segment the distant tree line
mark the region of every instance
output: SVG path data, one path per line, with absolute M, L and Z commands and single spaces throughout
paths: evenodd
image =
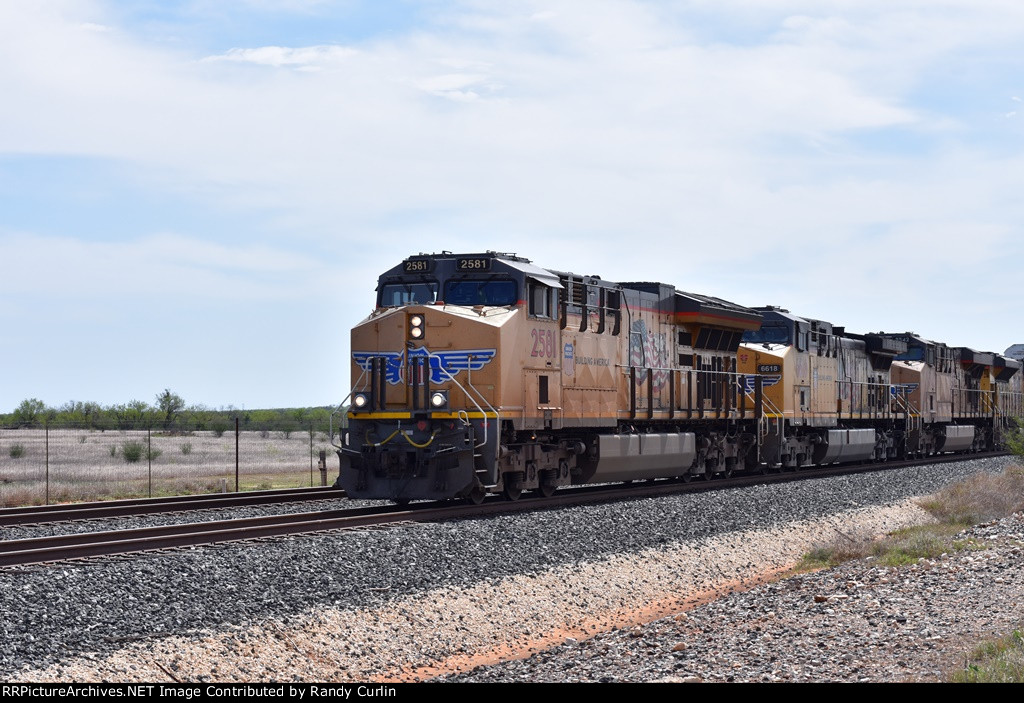
M 242 410 L 231 407 L 215 410 L 199 405 L 187 405 L 183 399 L 168 388 L 155 396 L 154 405 L 134 399 L 128 403 L 105 406 L 93 402 L 71 401 L 55 408 L 33 398 L 23 400 L 14 411 L 8 414 L 0 413 L 0 426 L 27 428 L 47 426 L 130 430 L 147 429 L 181 433 L 196 431 L 213 431 L 220 434 L 234 429 L 236 417 L 242 430 L 293 432 L 311 429 L 320 432 L 327 432 L 333 407 L 290 408 Z

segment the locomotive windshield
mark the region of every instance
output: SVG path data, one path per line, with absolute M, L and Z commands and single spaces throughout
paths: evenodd
M 386 307 L 398 306 L 410 304 L 424 304 L 436 302 L 439 286 L 436 281 L 420 281 L 418 282 L 406 282 L 388 283 L 381 286 L 380 293 L 380 307 Z
M 906 352 L 898 355 L 894 358 L 899 361 L 923 361 L 925 357 L 924 348 L 920 346 L 912 346 Z
M 508 279 L 463 279 L 459 280 L 450 280 L 445 283 L 443 299 L 447 304 L 472 306 L 475 305 L 504 306 L 516 305 L 518 301 L 516 282 Z
M 780 323 L 764 322 L 758 330 L 749 330 L 744 332 L 742 338 L 742 342 L 747 343 L 771 343 L 789 345 L 791 341 L 790 325 L 785 323 Z

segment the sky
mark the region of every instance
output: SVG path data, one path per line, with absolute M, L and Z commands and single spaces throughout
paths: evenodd
M 197 406 L 248 408 L 334 405 L 349 393 L 349 330 L 373 309 L 376 276 L 419 251 L 513 251 L 541 266 L 614 280 L 655 280 L 748 306 L 773 304 L 856 331 L 910 331 L 952 345 L 1000 352 L 1024 339 L 1020 323 L 1024 204 L 1024 4 L 1013 0 L 446 0 L 12 0 L 0 3 L 0 413 L 31 397 L 56 407 L 73 400 L 113 404 L 154 400 L 166 387 Z

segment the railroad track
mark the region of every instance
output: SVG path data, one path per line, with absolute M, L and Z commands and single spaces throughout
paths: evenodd
M 920 460 L 806 469 L 779 473 L 747 475 L 710 481 L 654 480 L 627 485 L 617 484 L 593 485 L 561 490 L 549 497 L 526 497 L 512 502 L 493 495 L 480 505 L 470 505 L 448 501 L 414 503 L 404 506 L 381 506 L 297 513 L 109 531 L 102 531 L 0 541 L 0 567 L 12 567 L 109 555 L 114 555 L 270 537 L 385 525 L 400 522 L 426 522 L 468 518 L 616 500 L 659 496 L 783 481 L 802 480 L 923 465 L 1004 456 L 1005 451 L 983 454 L 938 456 Z
M 589 486 L 561 491 L 550 497 L 526 497 L 513 502 L 494 495 L 480 505 L 470 505 L 448 501 L 415 503 L 404 506 L 380 506 L 276 515 L 106 531 L 99 531 L 0 541 L 0 568 L 38 564 L 109 555 L 116 555 L 270 537 L 385 525 L 400 522 L 427 522 L 475 517 L 620 499 L 681 492 L 683 485 L 661 481 L 657 485 L 624 487 L 620 484 Z M 703 484 L 692 484 L 690 490 L 724 486 L 723 481 Z
M 0 526 L 8 526 L 164 513 L 213 508 L 238 507 L 344 498 L 344 490 L 333 488 L 314 487 L 308 488 L 268 490 L 226 494 L 212 494 L 73 503 L 0 509 Z

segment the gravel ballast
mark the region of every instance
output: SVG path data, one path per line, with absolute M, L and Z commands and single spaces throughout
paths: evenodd
M 948 557 L 948 562 L 914 572 L 842 572 L 854 565 L 762 586 L 758 584 L 797 560 L 813 544 L 837 535 L 877 535 L 928 517 L 909 500 L 984 469 L 994 471 L 1009 461 L 994 459 L 438 524 L 412 524 L 0 571 L 0 678 L 8 681 L 414 681 L 474 669 L 449 681 L 900 680 L 935 675 L 937 662 L 921 667 L 903 650 L 903 662 L 888 680 L 869 666 L 861 651 L 885 654 L 884 646 L 866 646 L 911 628 L 901 648 L 939 652 L 973 633 L 943 632 L 973 619 L 981 634 L 1001 634 L 1020 610 L 1020 520 L 986 528 L 1005 548 Z M 966 599 L 981 588 L 1002 587 L 1007 607 L 974 607 Z M 943 592 L 964 615 L 924 622 Z M 936 579 L 923 600 L 904 581 Z M 868 586 L 900 586 L 900 595 L 870 597 Z

